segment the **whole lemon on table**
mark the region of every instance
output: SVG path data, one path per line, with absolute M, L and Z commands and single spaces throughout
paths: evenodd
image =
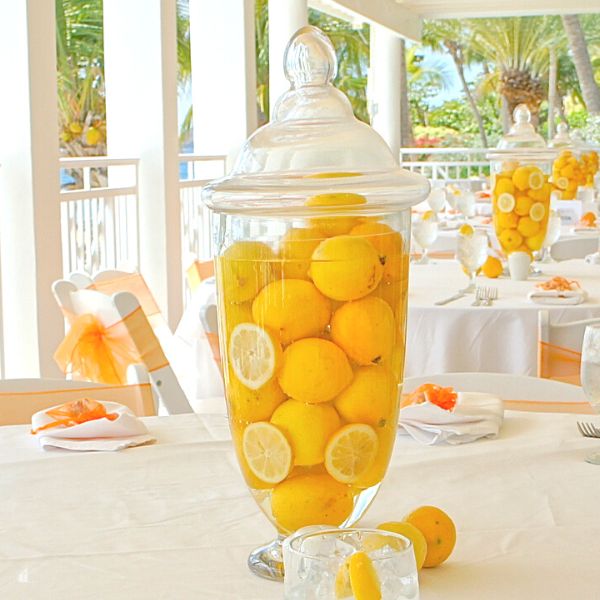
M 326 237 L 323 232 L 315 228 L 292 228 L 286 232 L 280 240 L 279 247 L 278 257 L 281 261 L 279 266 L 282 277 L 298 279 L 309 279 L 308 272 L 310 265 L 312 254 L 321 241 Z
M 331 322 L 331 335 L 334 342 L 340 346 L 353 361 L 360 365 L 382 364 L 390 359 L 395 339 L 395 321 L 393 312 L 388 303 L 377 297 L 372 296 L 351 302 L 347 302 L 335 312 Z
M 286 435 L 292 447 L 294 466 L 308 466 L 322 463 L 324 459 L 325 448 L 329 439 L 340 427 L 340 421 L 337 411 L 329 404 L 308 404 L 294 400 L 287 400 L 280 405 L 271 416 L 271 423 L 277 426 Z
M 416 509 L 404 518 L 404 521 L 413 525 L 419 529 L 423 534 L 427 542 L 427 552 L 425 560 L 423 564 L 424 567 L 433 567 L 438 565 L 445 561 L 453 551 L 456 541 L 456 528 L 451 518 L 442 510 L 436 507 L 430 506 L 423 506 Z
M 269 246 L 260 242 L 242 241 L 233 244 L 227 248 L 217 262 L 217 273 L 222 285 L 222 293 L 224 302 L 242 303 L 252 299 L 263 286 L 267 284 L 272 274 L 272 262 L 275 257 Z
M 503 266 L 501 261 L 499 258 L 492 256 L 488 256 L 482 268 L 483 273 L 486 277 L 491 278 L 496 278 L 500 276 L 503 272 Z
M 309 273 L 314 283 L 323 294 L 330 298 L 341 301 L 357 299 L 367 295 L 377 287 L 383 275 L 383 268 L 376 250 L 367 240 L 361 237 L 346 235 L 341 235 L 322 241 L 314 251 Z
M 305 526 L 321 524 L 337 526 L 344 522 L 351 513 L 353 508 L 353 498 L 348 486 L 338 482 L 327 474 L 313 474 L 291 477 L 276 486 L 273 491 L 271 501 L 271 508 L 273 516 L 280 530 L 291 532 Z
M 352 369 L 344 352 L 335 344 L 331 341 L 319 338 L 304 338 L 293 343 L 287 347 L 283 354 L 282 364 L 278 375 L 280 384 L 285 393 L 296 400 L 309 403 L 318 403 L 330 401 L 351 383 L 353 376 Z
M 330 319 L 331 313 L 331 301 L 320 293 L 313 283 L 300 279 L 281 279 L 273 282 L 265 286 L 254 299 L 252 306 L 252 313 L 255 322 L 261 326 L 267 327 L 278 335 L 281 342 L 286 345 L 298 339 L 306 337 L 317 336 L 323 332 Z
M 412 542 L 417 568 L 419 571 L 423 566 L 426 558 L 428 545 L 424 534 L 413 524 L 406 522 L 386 522 L 377 526 L 378 529 L 388 531 L 402 535 L 408 538 Z

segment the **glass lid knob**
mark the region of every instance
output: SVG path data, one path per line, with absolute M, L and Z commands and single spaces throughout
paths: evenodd
M 319 86 L 330 84 L 334 79 L 337 73 L 337 61 L 334 49 L 330 41 L 318 28 L 311 26 L 305 26 L 298 30 L 287 45 L 284 57 L 284 72 L 291 85 L 292 89 L 308 86 Z

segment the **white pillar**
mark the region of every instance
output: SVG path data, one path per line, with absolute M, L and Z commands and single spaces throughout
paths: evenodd
M 368 78 L 368 89 L 370 110 L 373 127 L 384 139 L 390 147 L 395 157 L 398 158 L 401 145 L 401 85 L 400 81 L 401 59 L 401 38 L 389 30 L 381 26 L 373 24 L 370 31 L 370 64 Z
M 225 155 L 238 148 L 257 126 L 255 35 L 255 1 L 250 0 L 189 0 L 191 54 L 193 75 L 192 81 L 194 150 L 195 154 L 216 155 Z
M 307 0 L 269 0 L 268 5 L 269 27 L 269 88 L 270 110 L 272 115 L 275 103 L 282 94 L 289 89 L 289 83 L 285 77 L 283 67 L 284 51 L 291 36 L 300 28 L 308 24 L 308 13 Z
M 181 219 L 178 166 L 177 75 L 176 0 L 104 0 L 104 42 L 108 151 L 111 156 L 136 156 L 140 158 L 139 187 L 140 269 L 170 325 L 173 329 L 181 316 L 183 304 L 180 223 Z
M 21 0 L 0 3 L 0 76 L 4 83 L 0 104 L 0 248 L 3 306 L 3 332 L 5 351 L 5 377 L 61 376 L 53 360 L 53 354 L 64 333 L 62 317 L 51 292 L 51 283 L 62 276 L 59 191 L 55 8 L 55 0 Z

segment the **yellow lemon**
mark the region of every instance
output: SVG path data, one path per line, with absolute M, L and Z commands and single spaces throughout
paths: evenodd
M 374 462 L 378 449 L 378 436 L 371 426 L 364 424 L 350 424 L 343 427 L 329 438 L 325 451 L 325 466 L 328 473 L 336 480 L 343 483 L 352 483 L 367 472 Z
M 492 256 L 488 256 L 482 268 L 484 275 L 489 278 L 497 278 L 502 274 L 503 270 L 502 262 L 496 257 Z
M 230 376 L 226 390 L 231 412 L 233 418 L 245 422 L 252 422 L 268 420 L 276 409 L 286 398 L 277 381 L 274 377 L 259 389 L 251 389 L 243 385 L 235 376 Z
M 279 427 L 286 435 L 291 444 L 294 458 L 294 466 L 306 466 L 315 465 L 323 462 L 325 454 L 325 449 L 330 438 L 340 427 L 340 421 L 337 411 L 329 404 L 308 404 L 294 400 L 287 400 L 276 409 L 271 418 L 271 423 Z
M 354 207 L 366 203 L 366 198 L 360 194 L 348 193 L 327 193 L 313 196 L 307 199 L 305 205 L 316 207 L 331 207 L 333 211 L 346 212 L 349 207 Z M 356 218 L 351 216 L 341 215 L 335 216 L 315 217 L 310 219 L 310 224 L 319 229 L 327 236 L 333 236 L 345 234 L 356 224 Z
M 313 283 L 300 279 L 281 279 L 273 282 L 265 286 L 254 299 L 252 306 L 252 312 L 255 323 L 270 330 L 279 335 L 281 343 L 286 345 L 300 338 L 317 336 L 322 334 L 331 317 L 331 301 L 320 293 Z
M 395 321 L 393 312 L 388 303 L 379 298 L 371 296 L 360 300 L 346 303 L 335 312 L 331 322 L 331 337 L 346 353 L 353 361 L 360 365 L 384 364 L 389 360 L 395 340 Z
M 251 306 L 251 302 L 238 303 L 240 304 L 231 303 L 225 304 L 222 308 L 225 316 L 224 323 L 226 332 L 228 339 L 232 330 L 239 324 L 245 322 L 252 322 L 253 320 Z
M 459 229 L 459 234 L 465 236 L 471 236 L 474 234 L 474 230 L 472 226 L 468 224 L 463 224 Z
M 241 241 L 233 244 L 226 249 L 217 261 L 217 276 L 221 282 L 221 288 L 224 302 L 242 303 L 252 299 L 269 280 L 272 274 L 272 262 L 274 258 L 274 254 L 268 245 L 259 242 Z
M 546 208 L 542 202 L 536 202 L 531 208 L 530 213 L 529 211 L 529 216 L 533 221 L 538 222 L 542 221 L 546 213 Z
M 512 181 L 518 190 L 525 191 L 529 186 L 529 182 L 530 168 L 522 166 L 517 168 L 516 168 L 512 176 Z
M 524 216 L 528 215 L 534 202 L 529 196 L 525 195 L 521 195 L 517 197 L 515 209 L 515 213 L 520 216 Z
M 318 338 L 306 338 L 297 341 L 288 346 L 283 355 L 282 365 L 279 374 L 279 382 L 284 392 L 289 396 L 302 402 L 313 403 L 327 402 L 336 396 L 349 385 L 353 377 L 352 370 L 345 354 L 337 345 L 330 341 Z
M 385 426 L 394 411 L 395 402 L 398 396 L 398 387 L 392 375 L 386 368 L 378 366 L 366 366 L 358 368 L 355 372 L 353 382 L 335 399 L 334 404 L 342 419 L 350 423 L 366 423 L 376 428 Z
M 321 231 L 315 228 L 292 228 L 285 233 L 280 240 L 278 256 L 281 262 L 280 264 L 281 276 L 285 278 L 302 279 L 309 279 L 308 274 L 312 254 L 321 241 L 326 237 Z
M 383 268 L 375 249 L 367 240 L 361 237 L 343 235 L 327 239 L 320 243 L 313 253 L 310 274 L 317 288 L 325 295 L 335 300 L 354 300 L 367 295 L 375 289 L 382 278 Z
M 503 213 L 510 213 L 514 209 L 515 205 L 515 199 L 513 195 L 509 193 L 505 192 L 497 196 L 497 206 L 499 211 Z
M 276 427 L 266 422 L 260 422 L 252 423 L 245 428 L 242 441 L 242 447 L 247 464 L 256 477 L 265 483 L 276 484 L 284 480 L 289 473 L 292 463 L 292 452 L 289 442 L 281 431 Z
M 545 177 L 543 173 L 540 169 L 536 167 L 532 167 L 530 170 L 528 182 L 528 187 L 533 190 L 538 190 L 542 188 L 545 182 Z
M 540 249 L 544 243 L 546 232 L 542 231 L 536 235 L 529 237 L 525 241 L 528 251 L 536 251 Z
M 513 212 L 505 213 L 499 212 L 496 217 L 496 222 L 499 228 L 504 229 L 516 229 L 518 222 L 519 218 L 517 214 Z
M 422 220 L 426 221 L 427 220 L 431 220 L 434 216 L 434 212 L 430 210 L 426 211 L 425 211 L 422 216 Z
M 281 345 L 269 332 L 253 323 L 241 323 L 234 328 L 230 336 L 228 349 L 229 363 L 235 375 L 243 385 L 251 389 L 256 390 L 262 387 L 272 378 L 281 359 Z
M 503 177 L 497 177 L 494 189 L 494 193 L 498 196 L 504 193 L 507 193 L 513 195 L 515 190 L 514 185 L 511 180 L 511 179 Z
M 433 567 L 438 565 L 445 561 L 453 551 L 456 541 L 456 531 L 455 526 L 451 518 L 443 511 L 437 507 L 429 506 L 422 506 L 411 512 L 404 520 L 418 528 L 423 534 L 427 542 L 427 554 L 423 566 L 426 567 Z
M 522 244 L 523 240 L 522 236 L 517 230 L 513 229 L 506 229 L 502 231 L 498 237 L 500 243 L 505 250 L 509 252 L 514 250 Z
M 555 184 L 559 189 L 564 190 L 568 187 L 569 183 L 569 182 L 568 178 L 564 177 L 559 177 L 555 180 Z
M 243 444 L 243 434 L 248 424 L 234 419 L 230 419 L 230 427 L 234 446 L 242 474 L 249 488 L 253 490 L 259 490 L 272 489 L 273 483 L 268 483 L 257 477 L 249 466 L 244 453 Z
M 380 262 L 383 266 L 383 273 L 382 277 L 383 281 L 388 282 L 401 278 L 403 272 L 401 268 L 404 246 L 402 236 L 386 224 L 373 222 L 366 222 L 353 227 L 350 231 L 350 235 L 363 237 L 370 242 L 376 251 Z
M 365 552 L 359 551 L 354 553 L 347 559 L 348 567 L 348 573 L 352 592 L 354 600 L 381 600 L 381 591 L 379 579 L 371 560 Z
M 353 498 L 349 487 L 336 481 L 328 474 L 312 474 L 308 475 L 300 475 L 287 479 L 276 486 L 273 491 L 271 501 L 271 510 L 279 529 L 284 532 L 289 533 L 306 526 L 320 524 L 337 526 L 343 523 L 351 514 L 353 507 Z
M 402 535 L 409 539 L 412 543 L 417 567 L 419 571 L 423 566 L 427 553 L 427 541 L 421 531 L 413 524 L 406 522 L 386 522 L 377 526 L 378 529 L 388 531 Z
M 536 190 L 532 189 L 528 191 L 528 195 L 535 201 L 548 201 L 550 197 L 553 188 L 550 183 L 546 182 L 540 189 Z
M 376 430 L 378 437 L 378 451 L 373 463 L 367 471 L 352 484 L 356 489 L 364 489 L 369 488 L 381 482 L 386 472 L 391 456 L 395 439 L 397 427 L 397 410 L 395 409 L 391 418 L 385 426 Z
M 524 238 L 528 238 L 536 235 L 540 229 L 540 224 L 529 217 L 522 217 L 519 221 L 518 225 L 517 230 Z

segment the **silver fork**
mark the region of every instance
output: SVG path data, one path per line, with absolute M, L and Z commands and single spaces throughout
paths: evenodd
M 585 437 L 596 438 L 600 438 L 600 430 L 591 423 L 577 422 L 577 426 L 581 435 Z
M 475 292 L 475 301 L 470 305 L 473 306 L 480 306 L 485 300 L 485 294 L 486 288 L 482 287 L 476 287 Z
M 498 299 L 498 288 L 496 287 L 489 287 L 487 288 L 486 289 L 486 296 L 484 306 L 488 307 L 492 306 L 493 301 Z

